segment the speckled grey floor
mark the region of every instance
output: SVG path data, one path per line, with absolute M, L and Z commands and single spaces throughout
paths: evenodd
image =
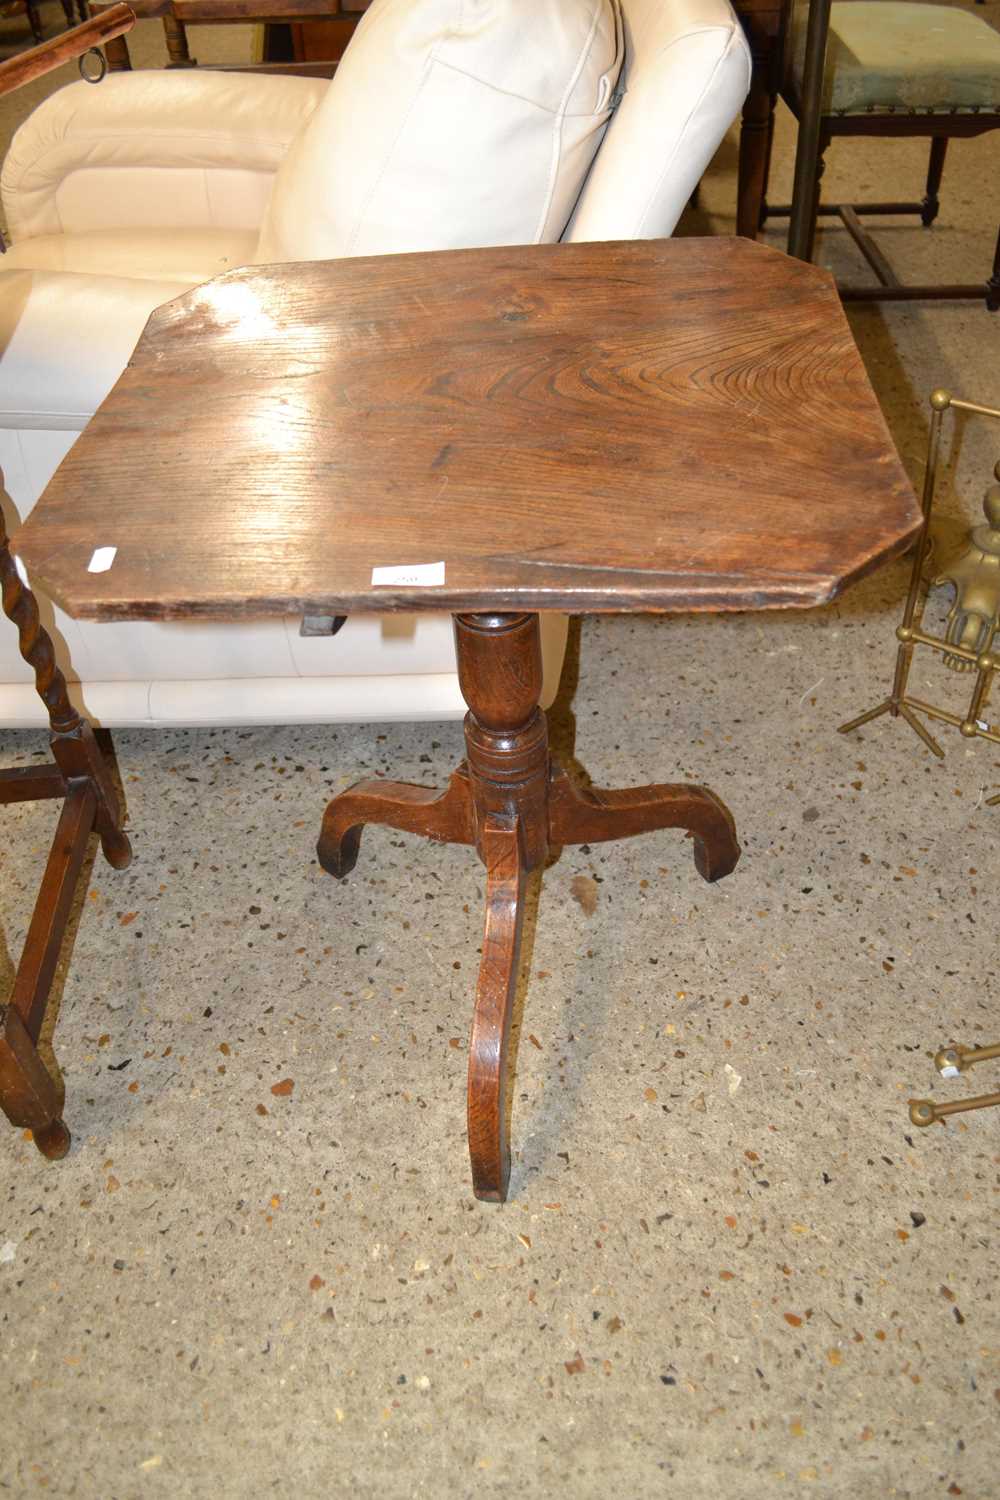
M 998 1114 L 915 1133 L 905 1114 L 910 1095 L 959 1096 L 969 1085 L 936 1081 L 931 1054 L 944 1041 L 996 1038 L 997 837 L 1000 754 L 943 730 L 947 760 L 933 761 L 903 725 L 883 720 L 846 739 L 835 726 L 886 694 L 907 566 L 899 563 L 815 614 L 586 621 L 575 649 L 575 753 L 599 785 L 691 777 L 715 787 L 736 814 L 745 855 L 731 879 L 706 887 L 676 833 L 563 854 L 536 885 L 516 1036 L 512 1200 L 500 1209 L 470 1198 L 464 1132 L 465 1043 L 480 935 L 481 868 L 469 852 L 370 830 L 355 875 L 338 885 L 314 864 L 313 843 L 325 799 L 365 770 L 439 781 L 462 752 L 458 724 L 116 734 L 137 858 L 126 874 L 95 862 L 85 882 L 55 1037 L 76 1145 L 64 1163 L 48 1166 L 19 1132 L 0 1132 L 0 1355 L 3 1383 L 0 1494 L 93 1497 L 598 1495 L 995 1497 L 1000 1338 L 994 1295 Z M 998 323 L 969 305 L 865 310 L 851 319 L 903 456 L 918 477 L 933 385 L 999 404 Z M 897 259 L 983 268 L 1000 211 L 995 139 L 954 150 L 942 223 L 931 232 L 889 230 Z M 18 953 L 53 820 L 51 807 L 6 808 L 0 921 L 8 951 Z M 997 432 L 966 422 L 943 475 L 941 518 L 972 518 L 997 447 Z M 689 228 L 731 229 L 734 150 L 724 148 Z M 841 147 L 830 172 L 883 182 L 875 149 Z M 0 733 L 0 763 L 45 758 L 42 735 Z M 928 696 L 957 692 L 940 667 L 922 663 L 915 677 Z M 783 121 L 778 151 L 787 181 L 791 135 Z M 983 1066 L 971 1088 L 996 1088 L 996 1066 Z M 892 154 L 919 178 L 919 149 Z M 565 698 L 556 735 L 572 739 Z

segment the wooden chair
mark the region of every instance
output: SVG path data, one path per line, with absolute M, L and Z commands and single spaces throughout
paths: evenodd
M 38 44 L 42 42 L 44 35 L 44 30 L 42 25 L 38 0 L 6 0 L 0 7 L 0 19 L 8 20 L 22 15 L 26 17 L 34 43 Z
M 331 77 L 370 0 L 136 0 L 132 7 L 139 19 L 161 18 L 170 68 L 204 67 L 229 71 L 280 73 L 310 77 Z M 261 61 L 201 65 L 191 51 L 188 27 L 200 24 L 264 25 L 265 36 L 264 57 Z M 128 71 L 133 67 L 124 34 L 113 41 L 106 51 L 110 71 Z M 108 0 L 91 0 L 91 9 L 99 13 Z
M 840 287 L 844 300 L 862 301 L 985 298 L 989 310 L 1000 308 L 1000 235 L 990 275 L 981 282 L 926 285 L 902 285 L 889 262 L 861 222 L 861 214 L 918 215 L 923 226 L 929 228 L 939 213 L 939 192 L 948 143 L 950 139 L 975 136 L 1000 128 L 1000 32 L 977 15 L 949 6 L 917 3 L 913 0 L 840 0 L 832 5 L 822 89 L 818 168 L 811 189 L 805 255 L 812 259 L 817 216 L 835 216 L 844 225 L 878 279 L 878 285 Z M 819 190 L 825 152 L 835 137 L 929 137 L 930 153 L 924 196 L 918 201 L 883 201 L 860 204 L 820 203 Z M 805 73 L 805 23 L 809 5 L 799 2 L 794 11 L 781 95 L 799 121 L 803 113 Z M 767 168 L 765 163 L 760 220 L 790 214 L 790 207 L 772 208 L 766 204 Z
M 26 15 L 33 41 L 36 45 L 42 43 L 44 36 L 44 28 L 41 17 L 39 0 L 4 0 L 0 5 L 0 19 L 6 19 L 20 15 Z M 72 27 L 77 19 L 74 0 L 61 0 L 62 7 L 67 27 Z M 80 19 L 85 20 L 86 0 L 79 0 Z
M 48 713 L 53 764 L 0 770 L 0 804 L 57 798 L 64 801 L 9 1000 L 0 1004 L 0 1108 L 12 1125 L 29 1128 L 38 1149 L 51 1160 L 65 1156 L 71 1137 L 62 1119 L 63 1089 L 46 1067 L 37 1048 L 62 944 L 92 831 L 99 835 L 105 857 L 116 870 L 129 865 L 132 850 L 121 826 L 121 812 L 108 769 L 90 725 L 69 702 L 64 676 L 55 663 L 52 641 L 40 622 L 36 600 L 11 554 L 3 517 L 0 511 L 0 584 L 3 612 L 17 628 L 21 655 L 34 672 L 36 688 Z M 133 25 L 135 16 L 124 4 L 44 45 L 0 65 L 0 95 L 89 50 L 117 27 Z

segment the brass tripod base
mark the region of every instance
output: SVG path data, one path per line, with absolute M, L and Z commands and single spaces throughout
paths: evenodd
M 906 700 L 895 702 L 890 698 L 873 708 L 838 727 L 838 733 L 847 734 L 886 713 L 903 717 L 909 725 L 932 753 L 942 759 L 946 756 L 942 748 L 913 712 Z

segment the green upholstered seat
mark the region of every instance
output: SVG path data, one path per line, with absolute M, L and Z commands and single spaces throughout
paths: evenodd
M 832 5 L 822 107 L 824 113 L 985 111 L 1000 112 L 1000 32 L 978 16 L 949 6 L 913 3 L 909 0 L 843 0 Z M 808 5 L 799 3 L 794 10 L 790 59 L 794 94 L 800 98 Z

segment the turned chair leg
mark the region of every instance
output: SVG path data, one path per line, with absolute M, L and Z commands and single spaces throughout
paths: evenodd
M 26 13 L 34 43 L 37 45 L 42 43 L 44 39 L 44 29 L 41 21 L 38 0 L 26 0 Z
M 59 797 L 63 804 L 8 1005 L 0 1007 L 0 1107 L 13 1125 L 30 1128 L 37 1148 L 51 1160 L 66 1155 L 71 1137 L 62 1119 L 63 1093 L 42 1063 L 37 1045 L 76 888 L 92 830 L 98 832 L 105 856 L 115 869 L 124 869 L 131 861 L 131 847 L 121 825 L 121 812 L 107 766 L 90 727 L 70 703 L 63 674 L 56 664 L 52 641 L 41 624 L 35 597 L 17 572 L 0 515 L 0 586 L 3 611 L 17 628 L 20 653 L 34 672 L 36 689 L 47 709 L 54 766 L 0 772 L 0 804 Z
M 999 229 L 991 274 L 986 284 L 986 305 L 988 310 L 993 311 L 1000 309 L 1000 231 Z
M 928 170 L 925 193 L 920 209 L 921 221 L 924 227 L 930 227 L 938 215 L 939 209 L 939 194 L 948 143 L 948 138 L 944 136 L 933 136 L 931 142 Z

